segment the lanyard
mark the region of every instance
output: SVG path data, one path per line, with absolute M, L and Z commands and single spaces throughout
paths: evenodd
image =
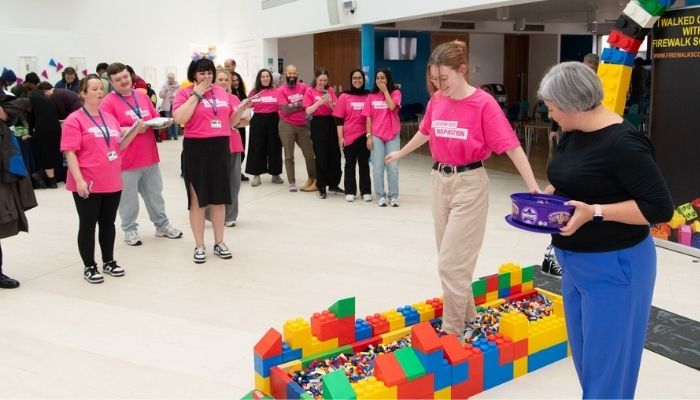
M 214 115 L 215 119 L 218 115 L 217 105 L 217 101 L 213 93 L 212 94 L 212 101 L 211 101 L 203 96 L 202 95 L 202 100 L 206 101 L 208 103 L 212 106 L 212 108 Z
M 110 134 L 109 129 L 103 117 L 102 113 L 98 110 L 99 116 L 104 127 L 104 132 L 103 130 L 90 114 L 84 106 L 82 108 L 85 113 L 93 124 L 93 125 L 99 129 L 104 139 L 108 149 L 110 149 Z
M 140 120 L 142 117 L 141 112 L 135 92 L 135 91 L 132 90 L 132 95 L 134 99 L 134 103 L 135 107 L 131 105 L 123 95 L 117 92 L 116 91 L 117 94 L 124 103 L 129 106 L 129 107 L 138 117 Z

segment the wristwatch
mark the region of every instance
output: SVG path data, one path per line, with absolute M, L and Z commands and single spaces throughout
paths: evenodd
M 366 138 L 369 138 L 373 135 L 371 133 L 366 133 Z
M 594 204 L 594 213 L 593 217 L 592 222 L 596 223 L 600 223 L 603 222 L 604 218 L 601 205 L 599 204 Z
M 193 90 L 191 94 L 191 96 L 193 96 L 198 97 L 196 98 L 200 100 L 204 97 L 202 95 L 197 92 Z

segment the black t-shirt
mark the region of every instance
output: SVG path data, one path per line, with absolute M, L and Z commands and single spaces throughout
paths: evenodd
M 634 199 L 644 216 L 651 224 L 668 221 L 673 213 L 673 204 L 670 193 L 654 159 L 654 151 L 651 142 L 631 125 L 625 121 L 593 132 L 571 131 L 563 135 L 555 155 L 548 168 L 548 179 L 556 189 L 555 194 L 590 204 L 608 204 Z M 599 252 L 623 249 L 636 245 L 649 235 L 648 225 L 632 225 L 608 221 L 599 223 L 587 222 L 571 236 L 553 235 L 553 243 L 557 248 L 582 252 Z

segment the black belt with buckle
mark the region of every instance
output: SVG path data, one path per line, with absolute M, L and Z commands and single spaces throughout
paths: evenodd
M 479 161 L 468 164 L 460 165 L 454 165 L 447 163 L 440 163 L 436 161 L 431 168 L 437 171 L 444 175 L 449 175 L 463 172 L 483 167 L 483 162 Z

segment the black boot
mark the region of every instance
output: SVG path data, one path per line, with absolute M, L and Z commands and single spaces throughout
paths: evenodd
M 36 172 L 32 174 L 31 175 L 32 184 L 34 188 L 35 189 L 43 189 L 47 188 L 47 185 L 45 181 L 41 172 Z
M 0 288 L 8 289 L 12 289 L 16 288 L 20 286 L 20 283 L 16 280 L 9 277 L 3 274 L 0 274 Z
M 52 189 L 56 189 L 58 188 L 56 179 L 54 178 L 56 177 L 48 177 L 47 176 L 46 183 L 47 188 Z

